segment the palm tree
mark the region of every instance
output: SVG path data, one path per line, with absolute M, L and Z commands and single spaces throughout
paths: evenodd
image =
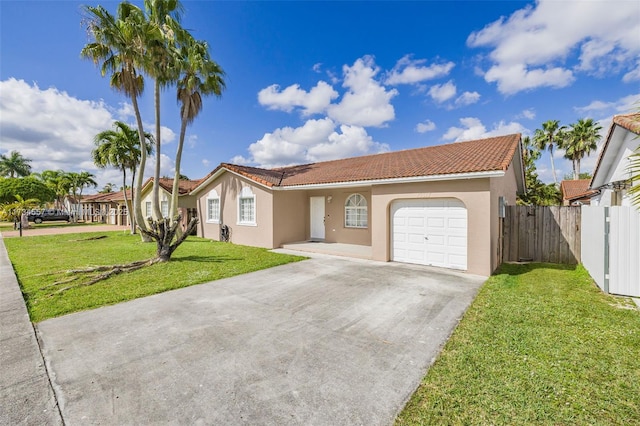
M 536 129 L 533 136 L 534 142 L 537 148 L 542 151 L 548 149 L 550 155 L 554 184 L 557 184 L 557 180 L 553 155 L 554 147 L 556 147 L 560 144 L 565 126 L 560 127 L 559 120 L 548 120 L 542 124 L 542 129 Z
M 178 210 L 178 192 L 180 176 L 180 165 L 187 125 L 191 123 L 202 109 L 202 95 L 213 95 L 220 97 L 225 87 L 225 83 L 223 79 L 225 72 L 210 56 L 207 43 L 203 41 L 198 41 L 189 36 L 185 41 L 180 51 L 180 58 L 181 74 L 178 82 L 177 97 L 180 104 L 181 126 L 175 161 L 175 175 L 173 183 L 170 213 L 170 218 L 176 218 Z
M 56 197 L 55 204 L 57 208 L 63 208 L 64 203 L 63 201 L 65 196 L 69 193 L 71 186 L 71 180 L 67 172 L 60 170 L 46 170 L 36 175 L 55 193 Z
M 10 152 L 8 156 L 4 155 L 0 155 L 0 175 L 6 177 L 21 177 L 28 176 L 31 172 L 30 160 L 23 157 L 19 152 L 14 150 Z
M 131 99 L 138 129 L 139 143 L 141 154 L 137 179 L 134 192 L 134 213 L 138 227 L 146 227 L 142 212 L 140 195 L 143 181 L 143 174 L 146 163 L 147 149 L 144 129 L 138 103 L 138 98 L 144 91 L 144 79 L 138 71 L 145 62 L 147 53 L 146 48 L 152 40 L 161 40 L 162 36 L 157 28 L 149 24 L 141 9 L 127 2 L 119 3 L 115 17 L 101 6 L 85 6 L 87 30 L 95 41 L 86 45 L 81 52 L 81 56 L 90 59 L 97 64 L 101 63 L 101 72 L 103 76 L 110 73 L 110 85 L 116 90 L 123 93 Z
M 102 190 L 99 191 L 99 193 L 112 193 L 113 191 L 114 184 L 109 182 L 110 183 L 106 183 L 103 187 Z M 131 220 L 130 222 L 132 222 Z
M 69 194 L 72 198 L 73 208 L 72 217 L 74 222 L 76 221 L 79 215 L 78 207 L 82 196 L 83 189 L 90 186 L 97 187 L 97 183 L 94 179 L 95 175 L 85 171 L 80 172 L 69 172 L 67 175 L 70 182 L 70 190 Z
M 580 162 L 583 157 L 589 154 L 597 149 L 597 144 L 602 136 L 599 132 L 603 129 L 601 126 L 591 118 L 579 119 L 576 123 L 572 124 L 561 146 L 565 149 L 565 158 L 572 160 L 573 172 L 573 179 L 578 180 L 580 173 Z
M 94 138 L 94 142 L 96 147 L 92 152 L 93 160 L 97 167 L 104 168 L 108 166 L 112 166 L 120 170 L 123 175 L 123 188 L 127 188 L 127 170 L 132 171 L 132 186 L 135 180 L 136 170 L 140 163 L 142 155 L 140 148 L 138 132 L 125 123 L 120 121 L 115 121 L 113 125 L 115 130 L 106 130 L 97 134 Z M 145 144 L 146 154 L 150 155 L 152 151 L 153 136 L 149 133 L 145 133 L 143 137 L 151 143 Z M 129 220 L 131 225 L 131 232 L 135 233 L 137 217 L 128 209 Z M 124 191 L 125 205 L 128 205 L 126 189 Z
M 178 77 L 174 53 L 176 46 L 176 41 L 184 32 L 179 24 L 183 8 L 179 0 L 145 0 L 144 4 L 149 23 L 159 29 L 162 39 L 150 39 L 147 48 L 149 53 L 144 68 L 145 72 L 154 80 L 155 126 L 155 149 L 156 153 L 153 185 L 152 192 L 152 206 L 154 214 L 158 219 L 162 217 L 159 201 L 159 177 L 161 165 L 161 145 L 160 92 L 162 87 L 166 87 L 176 82 Z

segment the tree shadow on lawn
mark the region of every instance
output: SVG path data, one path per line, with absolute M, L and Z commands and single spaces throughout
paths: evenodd
M 543 263 L 502 263 L 492 275 L 509 275 L 513 276 L 525 274 L 538 269 L 547 269 L 558 270 L 575 271 L 578 265 Z
M 224 256 L 212 256 L 190 255 L 188 256 L 173 256 L 170 262 L 186 262 L 184 261 L 207 263 L 212 262 L 221 263 L 229 261 L 239 261 L 246 260 L 245 258 L 241 258 Z

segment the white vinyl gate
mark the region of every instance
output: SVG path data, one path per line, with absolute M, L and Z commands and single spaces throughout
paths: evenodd
M 640 212 L 633 207 L 619 206 L 610 207 L 600 206 L 582 206 L 582 230 L 581 241 L 582 263 L 600 288 L 607 293 L 629 296 L 640 297 Z

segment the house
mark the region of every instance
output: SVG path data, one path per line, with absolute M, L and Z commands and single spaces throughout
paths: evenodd
M 591 179 L 581 179 L 577 180 L 563 180 L 560 185 L 560 189 L 562 197 L 562 206 L 568 206 L 586 205 L 590 204 L 591 197 L 595 196 L 599 191 L 590 189 Z
M 183 227 L 185 227 L 189 220 L 196 215 L 196 197 L 192 195 L 192 192 L 201 181 L 197 180 L 180 179 L 178 186 L 178 206 L 179 212 L 182 216 Z M 159 178 L 159 199 L 162 216 L 166 218 L 169 214 L 174 179 L 166 178 Z M 153 178 L 149 178 L 143 185 L 141 190 L 142 208 L 143 217 L 153 217 L 152 207 L 153 183 Z
M 592 205 L 613 206 L 627 206 L 631 205 L 628 190 L 631 186 L 629 165 L 630 161 L 630 156 L 640 145 L 640 112 L 631 114 L 619 115 L 614 116 L 604 144 L 599 156 L 591 183 L 590 188 L 600 192 L 591 198 Z
M 520 133 L 500 137 L 273 169 L 266 169 L 223 163 L 202 180 L 192 193 L 198 200 L 199 236 L 220 241 L 222 226 L 228 227 L 230 242 L 276 249 L 291 242 L 318 241 L 359 246 L 369 252 L 367 257 L 374 260 L 407 262 L 465 270 L 473 274 L 488 275 L 499 265 L 501 222 L 499 216 L 503 204 L 515 204 L 517 192 L 525 191 Z
M 125 195 L 123 191 L 104 193 L 100 193 L 83 196 L 80 202 L 81 207 L 78 218 L 86 222 L 93 222 L 110 224 L 114 225 L 129 226 L 129 222 L 127 210 L 132 204 L 132 190 L 127 190 L 126 199 L 125 203 Z

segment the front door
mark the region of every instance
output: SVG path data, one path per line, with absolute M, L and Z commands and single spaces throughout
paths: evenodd
M 318 197 L 310 197 L 310 238 L 313 240 L 324 240 L 325 236 L 325 226 L 324 222 L 325 216 L 325 196 L 320 196 Z

